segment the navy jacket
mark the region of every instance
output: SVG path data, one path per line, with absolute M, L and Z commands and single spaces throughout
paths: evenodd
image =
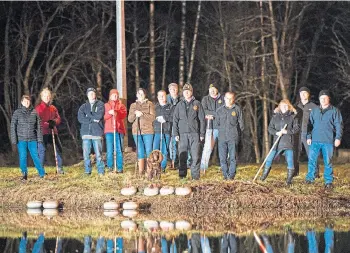
M 163 134 L 171 134 L 171 130 L 173 118 L 173 111 L 175 107 L 168 103 L 162 106 L 158 103 L 157 103 L 155 107 L 156 117 L 161 116 L 165 119 L 165 121 L 167 122 L 163 123 L 162 128 Z M 161 131 L 161 123 L 156 120 L 155 119 L 153 124 L 154 130 L 155 133 L 160 133 Z
M 287 124 L 286 131 L 287 129 L 287 134 L 283 134 L 275 148 L 277 151 L 289 149 L 293 149 L 294 144 L 294 140 L 293 135 L 299 132 L 300 128 L 299 126 L 298 119 L 295 114 L 289 111 L 287 111 L 287 112 L 283 114 L 281 112 L 274 114 L 269 124 L 268 131 L 270 134 L 274 136 L 274 138 L 273 143 L 274 141 L 274 144 L 278 137 L 276 133 L 283 129 L 284 125 Z
M 238 142 L 240 136 L 244 129 L 243 117 L 241 108 L 238 105 L 234 104 L 232 108 L 227 108 L 226 106 L 222 106 L 216 111 L 215 124 L 216 125 L 219 132 L 218 139 L 222 141 L 233 141 Z
M 97 100 L 91 108 L 91 103 L 87 102 L 80 107 L 78 113 L 78 120 L 81 124 L 81 127 L 80 132 L 81 136 L 87 135 L 98 136 L 103 136 L 104 132 L 103 118 L 105 109 L 104 108 L 104 103 L 101 101 Z
M 308 130 L 307 139 L 312 139 L 313 142 L 317 142 L 333 144 L 335 139 L 341 140 L 343 132 L 343 123 L 342 116 L 340 112 L 335 106 L 329 105 L 326 109 L 322 110 L 321 107 L 314 108 L 311 112 L 308 125 Z
M 43 138 L 41 128 L 41 120 L 37 113 L 37 111 L 31 106 L 27 108 L 21 105 L 14 113 L 12 117 L 11 124 L 11 143 L 16 144 L 20 141 L 33 141 L 42 142 Z

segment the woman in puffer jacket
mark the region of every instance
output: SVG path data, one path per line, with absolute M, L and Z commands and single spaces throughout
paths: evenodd
M 267 158 L 264 169 L 263 174 L 260 179 L 263 181 L 266 179 L 270 171 L 272 163 L 274 158 L 281 153 L 283 153 L 286 159 L 287 165 L 287 178 L 286 182 L 289 186 L 292 182 L 294 172 L 293 151 L 293 135 L 299 132 L 299 125 L 297 117 L 295 117 L 297 112 L 288 99 L 284 99 L 280 101 L 276 113 L 272 118 L 269 124 L 268 130 L 270 134 L 274 136 L 274 143 L 279 139 L 274 149 L 272 150 Z

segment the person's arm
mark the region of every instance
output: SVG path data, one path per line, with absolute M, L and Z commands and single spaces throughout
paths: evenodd
M 84 107 L 85 109 L 86 104 L 84 104 L 79 108 L 78 113 L 78 119 L 79 123 L 84 124 L 89 124 L 91 121 L 91 112 L 90 115 L 87 115 L 84 111 Z
M 56 107 L 54 106 L 53 105 L 55 113 L 53 121 L 54 120 L 55 121 L 55 125 L 58 126 L 61 122 L 61 118 Z
M 335 139 L 340 141 L 342 137 L 343 133 L 343 123 L 342 116 L 338 108 L 337 110 L 336 108 L 334 118 L 335 134 Z
M 149 101 L 146 103 L 149 103 L 149 110 L 147 109 L 141 112 L 143 113 L 142 117 L 143 117 L 148 121 L 149 121 L 153 122 L 155 119 L 155 107 L 153 103 Z
M 119 104 L 119 108 L 117 110 L 117 119 L 122 120 L 125 118 L 126 118 L 127 114 L 126 106 L 120 102 Z
M 134 104 L 131 104 L 129 111 L 128 118 L 129 123 L 133 123 L 136 119 L 135 111 L 136 103 L 132 103 Z
M 311 140 L 313 127 L 314 121 L 314 110 L 312 110 L 309 117 L 307 125 L 307 138 L 305 139 L 310 140 Z
M 109 104 L 110 103 L 105 103 L 104 108 L 105 106 L 104 120 L 106 121 L 112 118 L 113 115 L 109 114 L 109 110 L 111 110 L 111 108 Z
M 279 129 L 277 130 L 275 126 L 275 117 L 273 116 L 269 124 L 268 128 L 268 132 L 272 135 L 277 135 L 275 134 L 281 130 Z
M 299 120 L 300 119 L 296 116 L 295 116 L 292 123 L 292 128 L 289 130 L 287 130 L 287 134 L 289 135 L 293 135 L 298 133 L 300 129 Z
M 17 135 L 18 116 L 16 111 L 15 111 L 12 117 L 11 124 L 11 143 L 13 144 L 17 144 L 18 140 Z
M 244 129 L 244 124 L 243 115 L 242 111 L 240 107 L 237 108 L 239 108 L 238 111 L 238 121 L 241 133 L 243 133 Z
M 104 103 L 100 101 L 99 101 L 95 103 L 93 107 L 93 111 L 91 113 L 91 120 L 95 122 L 98 122 L 103 119 L 105 111 L 104 108 Z
M 179 125 L 178 127 L 179 119 L 179 104 L 176 106 L 175 107 L 173 115 L 173 136 L 179 136 Z

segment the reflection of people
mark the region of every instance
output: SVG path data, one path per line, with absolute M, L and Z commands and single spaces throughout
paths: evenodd
M 102 237 L 100 236 L 97 241 L 96 246 L 96 253 L 103 253 L 104 251 L 105 246 L 105 242 L 104 237 Z
M 266 249 L 266 252 L 268 253 L 272 253 L 274 252 L 271 244 L 269 238 L 265 235 L 262 236 Z
M 326 253 L 330 253 L 334 247 L 334 232 L 332 228 L 328 227 L 326 227 L 324 234 L 325 248 L 324 252 Z M 308 247 L 309 253 L 318 253 L 318 245 L 316 237 L 316 234 L 314 230 L 308 230 L 306 234 L 306 235 L 308 242 Z
M 206 235 L 202 236 L 202 234 L 200 238 L 202 252 L 205 253 L 211 253 L 211 250 L 208 237 L 204 236 Z
M 307 231 L 306 235 L 308 243 L 308 252 L 311 253 L 318 253 L 318 247 L 316 238 L 316 234 L 315 231 L 311 230 Z
M 169 238 L 162 236 L 161 239 L 161 252 L 164 253 L 177 253 L 177 247 L 174 238 Z
M 43 252 L 44 239 L 45 239 L 43 234 L 41 233 L 38 238 L 33 247 L 32 252 L 33 253 L 39 253 Z
M 21 239 L 20 240 L 19 249 L 19 253 L 26 253 L 27 239 L 27 232 L 23 232 L 22 235 Z
M 91 253 L 91 245 L 92 241 L 91 236 L 85 236 L 84 239 L 84 249 L 83 253 Z
M 228 234 L 224 234 L 222 238 L 221 251 L 219 252 L 224 253 L 237 253 L 238 251 L 237 244 L 237 240 L 235 235 L 230 233 Z
M 293 237 L 292 233 L 289 229 L 288 231 L 288 239 L 287 252 L 290 253 L 294 253 L 295 249 L 295 241 Z
M 188 240 L 189 252 L 190 253 L 201 253 L 201 240 L 200 235 L 199 233 L 195 233 L 191 235 Z

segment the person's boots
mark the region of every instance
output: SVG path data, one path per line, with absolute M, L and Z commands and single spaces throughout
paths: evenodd
M 145 165 L 144 159 L 139 159 L 138 162 L 138 170 L 139 170 L 138 172 L 140 177 L 142 177 L 144 173 Z
M 27 173 L 23 173 L 22 176 L 21 181 L 26 181 L 27 179 Z
M 287 175 L 287 179 L 286 181 L 287 185 L 291 185 L 292 184 L 292 180 L 294 175 L 294 169 L 288 169 Z
M 261 181 L 264 181 L 267 177 L 270 171 L 271 167 L 270 168 L 266 168 L 266 166 L 263 171 L 263 173 L 261 177 L 260 178 Z

